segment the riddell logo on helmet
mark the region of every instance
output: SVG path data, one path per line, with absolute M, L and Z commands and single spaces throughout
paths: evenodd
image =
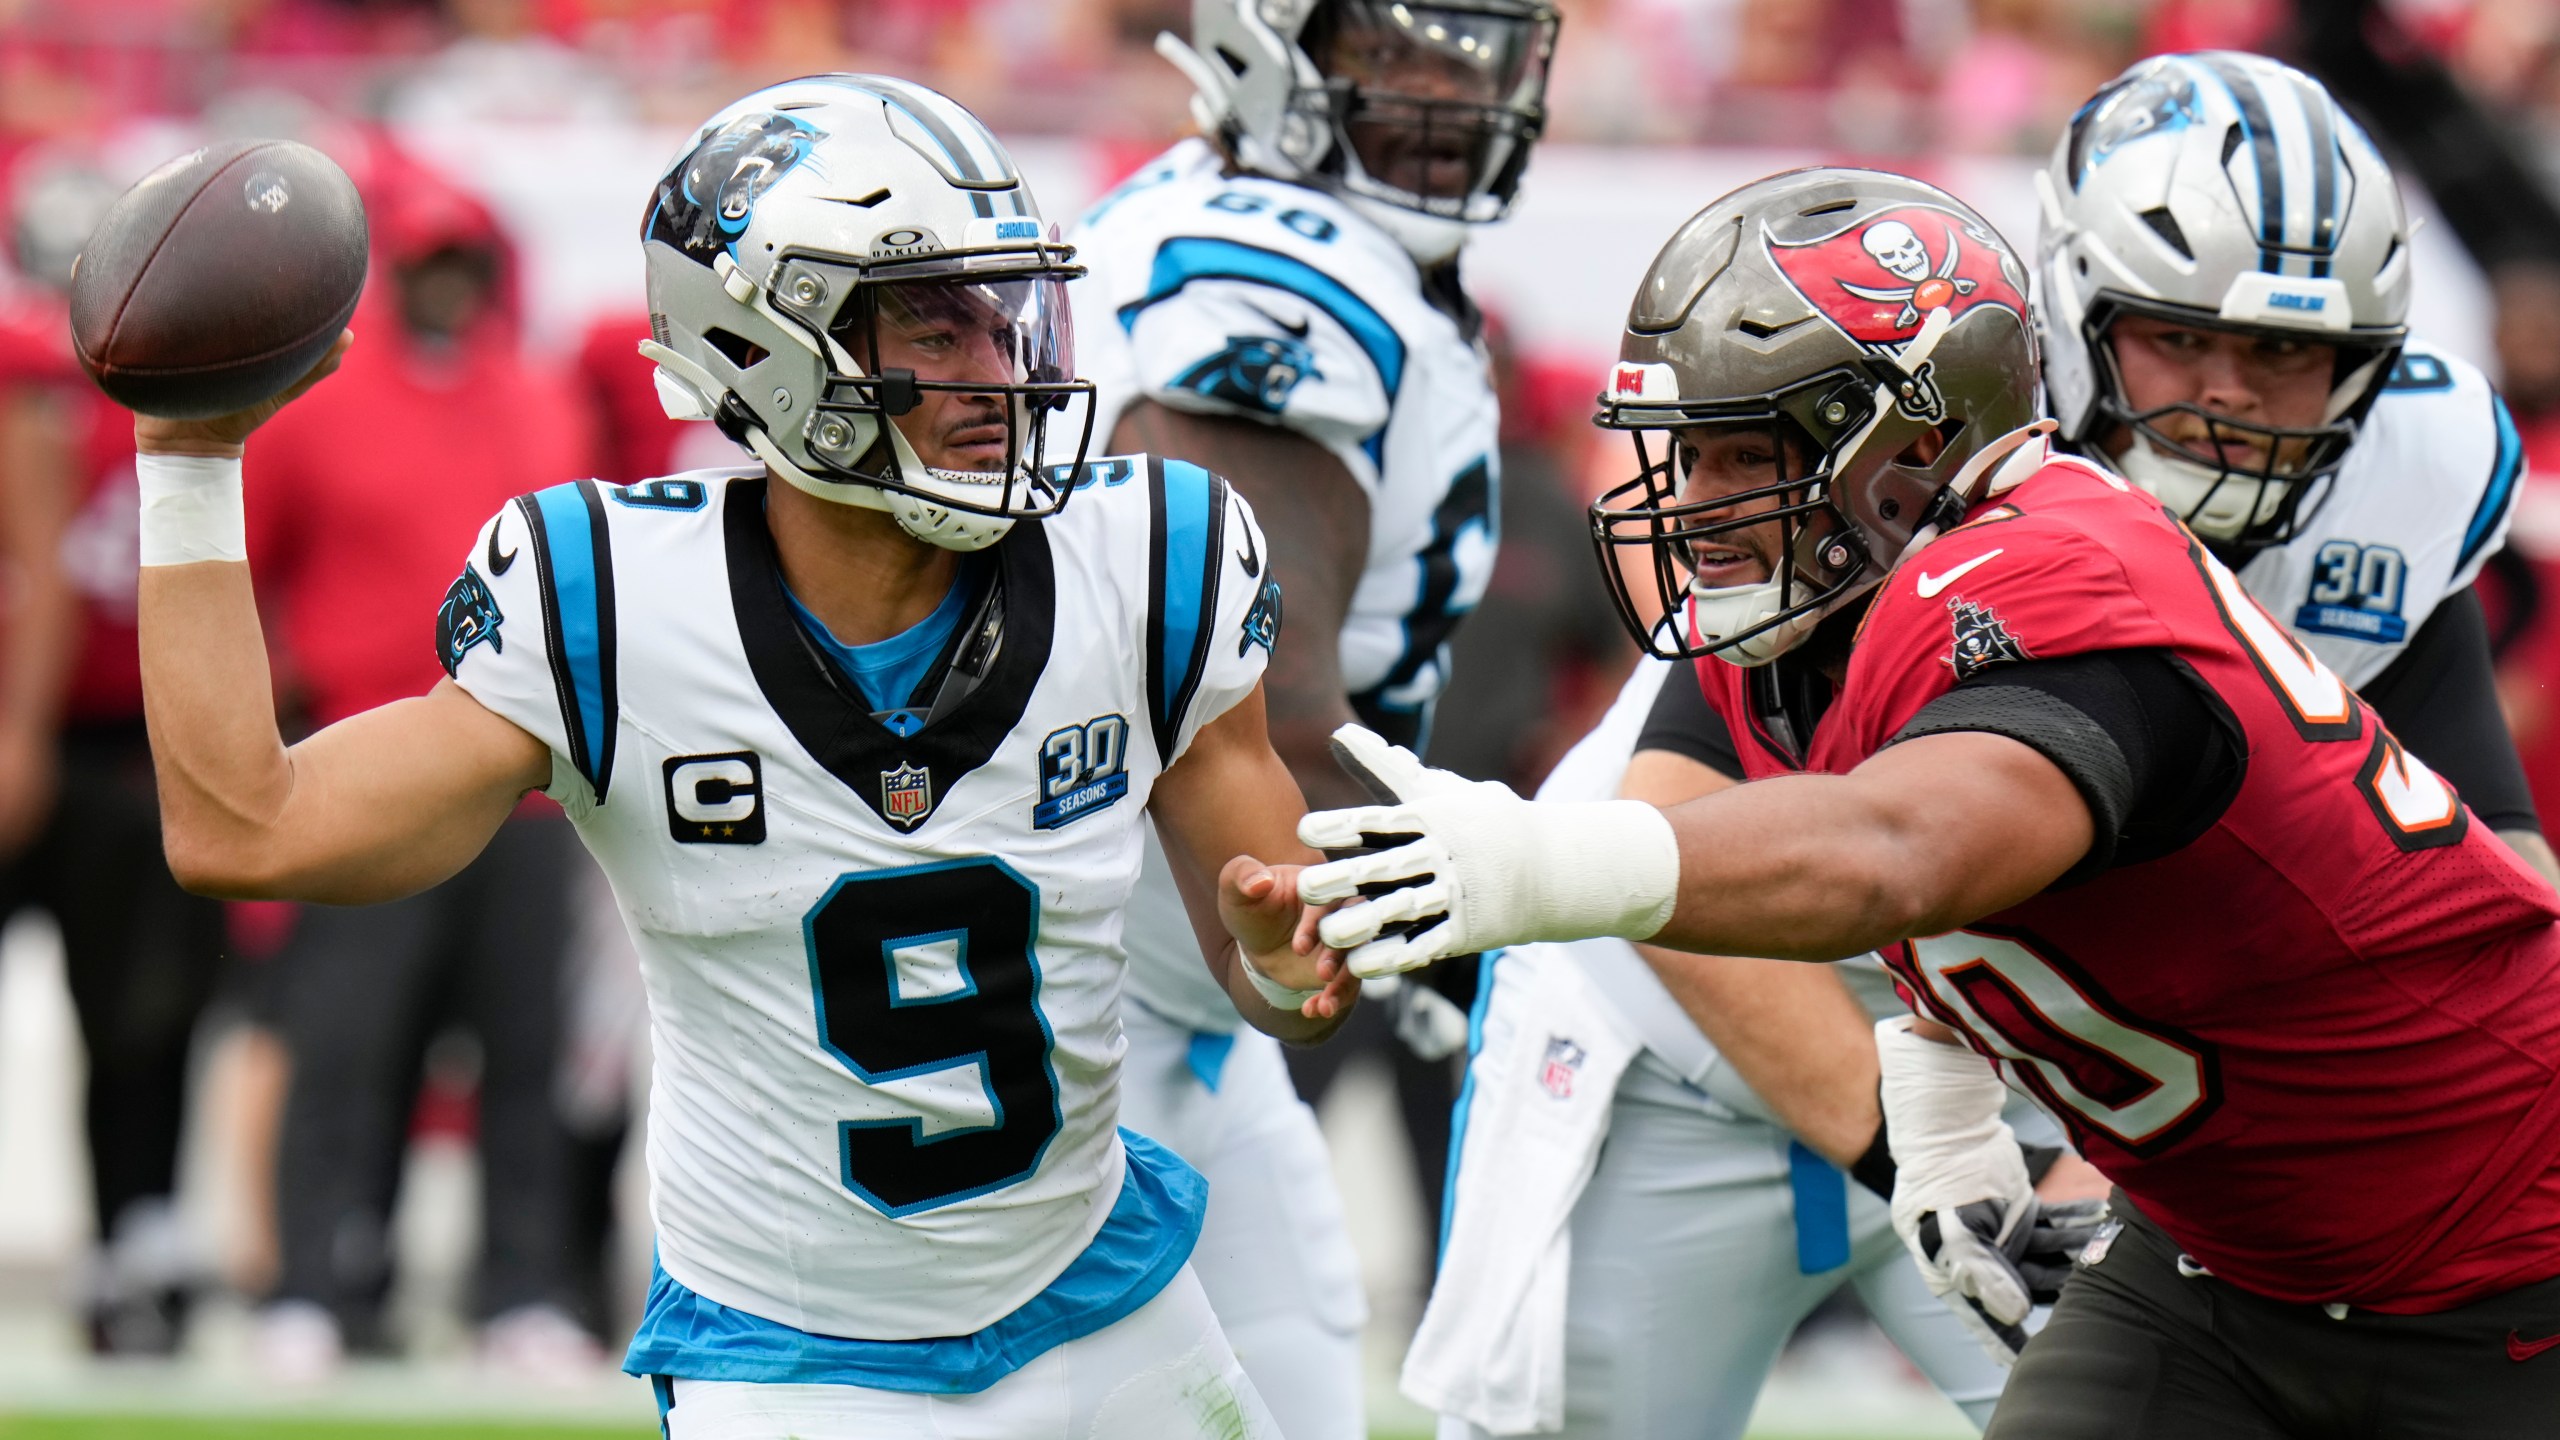
M 2027 302 L 2006 270 L 1996 240 L 1963 217 L 1938 207 L 1911 205 L 1879 212 L 1827 237 L 1795 244 L 1765 237 L 1771 257 L 1799 293 L 1852 338 L 1865 344 L 1893 344 L 1911 339 L 1932 311 L 1947 308 L 1956 319 L 1980 304 L 2005 308 L 2024 320 Z

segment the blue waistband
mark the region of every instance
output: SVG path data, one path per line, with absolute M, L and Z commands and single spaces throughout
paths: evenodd
M 644 1316 L 622 1365 L 627 1374 L 713 1381 L 837 1384 L 912 1393 L 961 1394 L 980 1392 L 1054 1347 L 1101 1330 L 1134 1312 L 1158 1294 L 1187 1260 L 1200 1233 L 1208 1183 L 1178 1156 L 1154 1141 L 1124 1129 L 1119 1133 L 1127 1153 L 1126 1177 L 1114 1207 L 1094 1239 L 1047 1288 L 999 1321 L 972 1335 L 902 1341 L 871 1341 L 814 1334 L 740 1311 L 697 1294 L 656 1268 Z

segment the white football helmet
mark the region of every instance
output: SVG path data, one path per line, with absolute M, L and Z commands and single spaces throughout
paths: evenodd
M 1066 281 L 1083 273 L 1040 212 L 1004 147 L 964 108 L 930 89 L 891 77 L 839 74 L 798 79 L 751 94 L 708 120 L 656 187 L 643 227 L 652 339 L 641 343 L 670 416 L 712 420 L 790 484 L 824 499 L 889 511 L 912 536 L 949 549 L 975 550 L 995 542 L 1017 521 L 1052 515 L 1074 492 L 1047 462 L 1048 418 L 1091 385 L 1075 380 Z M 1081 463 L 1090 419 L 1072 454 L 1058 459 Z
M 1194 82 L 1194 119 L 1249 171 L 1336 191 L 1427 265 L 1443 262 L 1459 250 L 1471 225 L 1497 220 L 1507 213 L 1545 119 L 1544 94 L 1559 22 L 1556 5 L 1539 0 L 1194 0 L 1193 36 L 1160 35 L 1156 47 Z
M 2315 80 L 2271 59 L 2231 51 L 2148 58 L 2112 81 L 2078 111 L 2036 182 L 2043 212 L 2035 295 L 2049 405 L 2067 444 L 2094 451 L 2128 428 L 2133 441 L 2113 463 L 2179 513 L 2199 534 L 2247 550 L 2282 542 L 2314 511 L 2405 342 L 2411 273 L 2406 216 L 2390 171 L 2370 140 Z M 2318 425 L 2296 429 L 2253 424 L 2184 404 L 2138 411 L 2127 401 L 2108 330 L 2127 312 L 2188 324 L 2335 346 L 2332 390 Z M 2224 461 L 2226 449 L 2173 442 L 2156 422 L 2177 409 L 2203 416 L 2210 431 L 2260 440 L 2266 459 L 2254 467 Z

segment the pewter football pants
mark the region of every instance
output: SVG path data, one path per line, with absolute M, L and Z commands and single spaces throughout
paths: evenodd
M 1986 1440 L 2546 1440 L 2560 1433 L 2560 1345 L 2538 1345 L 2560 1337 L 2560 1279 L 2544 1281 L 2437 1315 L 2398 1316 L 2351 1310 L 2335 1319 L 2323 1307 L 2272 1302 L 2208 1275 L 2181 1275 L 2177 1244 L 2117 1195 L 2114 1206 L 2125 1227 L 2106 1247 L 2102 1260 L 2072 1275 L 2046 1327 L 2025 1350 L 1991 1424 Z

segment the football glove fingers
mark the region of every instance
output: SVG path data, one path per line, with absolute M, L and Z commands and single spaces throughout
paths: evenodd
M 1450 928 L 1445 921 L 1425 927 L 1413 927 L 1406 933 L 1387 935 L 1346 952 L 1346 963 L 1354 975 L 1364 980 L 1415 971 L 1454 955 L 1470 953 L 1467 947 L 1448 944 L 1446 939 Z
M 2011 1365 L 2028 1339 L 2023 1324 L 2032 1307 L 2027 1282 L 2009 1254 L 2010 1236 L 2022 1241 L 2027 1228 L 2009 1208 L 1998 1201 L 1978 1201 L 1946 1210 L 1923 1211 L 1909 1240 L 1928 1288 L 1946 1303 L 1996 1361 Z
M 1427 838 L 1415 838 L 1409 830 L 1402 841 L 1387 848 L 1360 848 L 1356 844 L 1330 847 L 1344 853 L 1337 859 L 1305 869 L 1300 875 L 1299 894 L 1304 901 L 1317 904 L 1383 896 L 1405 886 L 1429 880 L 1447 857 L 1437 844 Z M 1322 846 L 1311 832 L 1317 820 L 1348 816 L 1404 814 L 1403 806 L 1376 810 L 1321 812 L 1300 822 L 1300 839 L 1305 843 Z M 1361 831 L 1361 836 L 1378 836 L 1380 831 Z M 1328 934 L 1327 943 L 1342 946 Z
M 1393 744 L 1363 726 L 1352 724 L 1339 727 L 1330 738 L 1330 749 L 1339 766 L 1382 805 L 1463 789 L 1474 783 L 1452 773 L 1427 766 L 1407 748 Z
M 2036 1215 L 2023 1233 L 2023 1243 L 2015 1259 L 2032 1301 L 2040 1305 L 2053 1304 L 2079 1257 L 2109 1218 L 2107 1203 L 2103 1198 L 2056 1202 L 2039 1200 Z
M 1394 938 L 1424 928 L 1401 923 L 1445 917 L 1450 907 L 1449 886 L 1427 873 L 1374 899 L 1353 904 L 1325 916 L 1318 927 L 1325 944 L 1346 953 L 1380 938 Z
M 1300 873 L 1300 894 L 1315 903 L 1365 899 L 1325 918 L 1320 930 L 1327 944 L 1346 952 L 1384 943 L 1399 925 L 1413 932 L 1392 947 L 1352 955 L 1352 969 L 1365 977 L 1522 941 L 1608 935 L 1646 939 L 1672 915 L 1680 873 L 1677 840 L 1661 811 L 1638 802 L 1532 804 L 1497 782 L 1474 782 L 1427 767 L 1356 725 L 1335 732 L 1339 751 L 1369 785 L 1396 793 L 1401 803 L 1310 814 L 1299 823 L 1304 843 L 1336 852 L 1363 846 L 1372 852 L 1341 856 Z M 1440 915 L 1446 920 L 1426 930 L 1412 923 Z

